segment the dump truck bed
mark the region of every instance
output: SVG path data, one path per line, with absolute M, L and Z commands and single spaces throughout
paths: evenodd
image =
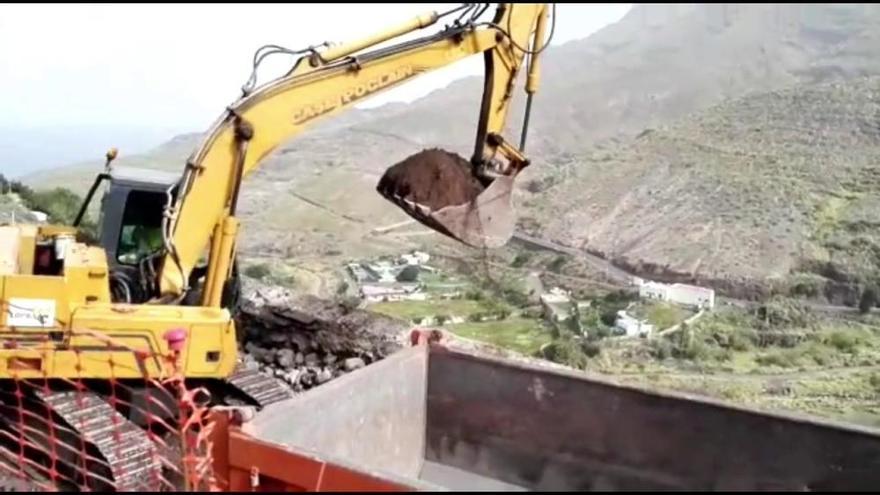
M 872 490 L 880 486 L 880 434 L 875 430 L 805 418 L 763 413 L 678 394 L 660 394 L 592 377 L 455 351 L 434 345 L 413 347 L 287 401 L 271 405 L 242 427 L 243 432 L 261 441 L 411 489 L 523 491 L 540 490 Z

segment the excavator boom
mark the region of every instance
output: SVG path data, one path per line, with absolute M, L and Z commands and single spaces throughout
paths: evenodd
M 202 304 L 216 307 L 231 266 L 239 224 L 235 214 L 241 183 L 260 161 L 282 143 L 295 136 L 320 119 L 335 115 L 360 101 L 438 68 L 444 67 L 475 54 L 483 54 L 486 66 L 485 81 L 474 154 L 468 171 L 460 180 L 478 180 L 478 187 L 462 203 L 442 205 L 434 211 L 427 211 L 419 201 L 420 190 L 401 191 L 405 186 L 383 177 L 378 190 L 412 215 L 427 217 L 426 225 L 471 245 L 501 245 L 511 236 L 515 219 L 509 202 L 513 177 L 528 164 L 521 154 L 501 138 L 517 76 L 528 53 L 536 56 L 543 44 L 532 37 L 543 34 L 547 13 L 546 4 L 500 4 L 493 21 L 480 23 L 473 18 L 449 26 L 435 34 L 370 51 L 363 50 L 434 23 L 445 14 L 430 13 L 366 39 L 326 50 L 306 50 L 288 74 L 258 88 L 246 87 L 244 97 L 228 107 L 188 162 L 176 199 L 165 218 L 166 255 L 160 274 L 161 295 L 174 299 L 186 293 L 189 274 L 208 245 L 211 251 Z M 489 230 L 489 237 L 472 233 L 481 226 Z M 464 14 L 471 9 L 486 10 L 482 7 L 464 6 Z

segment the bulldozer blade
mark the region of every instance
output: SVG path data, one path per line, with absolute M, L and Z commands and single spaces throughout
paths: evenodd
M 463 204 L 451 205 L 432 211 L 429 207 L 412 201 L 383 189 L 379 189 L 384 197 L 394 203 L 411 217 L 433 230 L 459 241 L 469 246 L 477 248 L 494 249 L 505 245 L 515 232 L 516 214 L 512 202 L 512 194 L 514 177 L 502 176 L 497 178 L 475 198 Z

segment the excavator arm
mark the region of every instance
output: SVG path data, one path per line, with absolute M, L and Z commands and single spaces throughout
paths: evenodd
M 370 51 L 366 49 L 436 23 L 442 17 L 464 9 L 464 13 L 486 8 L 479 5 L 468 4 L 445 14 L 431 13 L 365 39 L 320 51 L 313 49 L 306 50 L 286 75 L 255 89 L 246 86 L 243 97 L 227 108 L 189 159 L 174 200 L 170 192 L 163 225 L 166 254 L 159 275 L 161 300 L 180 299 L 186 294 L 189 274 L 209 247 L 209 260 L 202 300 L 202 305 L 219 307 L 223 286 L 230 272 L 239 224 L 236 212 L 242 181 L 274 149 L 321 119 L 335 115 L 363 100 L 435 69 L 447 66 L 475 54 L 484 54 L 486 68 L 484 89 L 473 163 L 476 169 L 487 170 L 490 162 L 497 168 L 499 155 L 507 160 L 498 177 L 509 177 L 528 164 L 520 152 L 501 137 L 512 97 L 515 82 L 527 56 L 531 57 L 531 72 L 526 89 L 530 96 L 537 86 L 537 56 L 543 48 L 543 37 L 548 13 L 546 4 L 499 4 L 493 21 L 456 23 L 435 34 Z

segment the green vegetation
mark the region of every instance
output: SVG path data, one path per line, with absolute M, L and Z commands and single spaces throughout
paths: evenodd
M 24 205 L 28 209 L 45 213 L 48 217 L 49 224 L 72 225 L 83 203 L 83 198 L 67 188 L 59 187 L 49 190 L 36 191 L 18 181 L 10 181 L 0 173 L 0 193 L 6 194 L 10 193 L 18 195 Z M 90 219 L 89 215 L 85 214 L 79 226 L 82 239 L 94 243 L 97 239 L 97 224 Z
M 541 346 L 550 342 L 550 334 L 540 321 L 516 317 L 501 321 L 497 321 L 476 323 L 470 322 L 453 325 L 447 327 L 451 332 L 462 337 L 488 343 L 528 355 L 533 355 L 539 351 Z
M 532 256 L 530 252 L 523 251 L 516 254 L 516 255 L 511 263 L 511 267 L 518 268 L 523 266 L 531 260 Z
M 391 316 L 409 320 L 431 316 L 445 315 L 449 317 L 458 316 L 465 318 L 472 314 L 489 312 L 496 307 L 485 301 L 477 301 L 461 299 L 440 299 L 438 300 L 414 301 L 397 301 L 376 303 L 369 306 L 369 310 Z
M 397 280 L 400 282 L 410 282 L 408 283 L 417 282 L 419 279 L 421 270 L 418 266 L 410 265 L 403 268 L 397 276 Z
M 880 390 L 880 327 L 872 316 L 867 315 L 857 322 L 820 316 L 794 301 L 775 299 L 751 311 L 734 308 L 717 308 L 689 325 L 684 324 L 676 331 L 661 337 L 642 339 L 608 339 L 600 318 L 613 296 L 594 301 L 594 307 L 580 315 L 580 322 L 591 320 L 586 339 L 580 338 L 565 324 L 557 325 L 552 343 L 544 348 L 543 357 L 567 365 L 614 376 L 623 381 L 659 389 L 673 389 L 770 409 L 798 410 L 862 424 L 880 425 L 880 409 L 876 405 L 876 395 Z M 666 317 L 668 308 L 658 312 L 657 306 L 645 305 L 638 311 Z
M 860 299 L 859 308 L 860 312 L 863 314 L 869 313 L 873 307 L 877 305 L 878 299 L 878 293 L 877 288 L 873 286 L 869 286 L 864 290 Z
M 525 286 L 522 278 L 505 275 L 495 279 L 483 279 L 478 284 L 484 293 L 504 302 L 512 307 L 525 308 L 530 304 L 529 299 L 529 295 Z
M 262 280 L 266 277 L 271 274 L 271 268 L 267 264 L 263 263 L 248 265 L 244 270 L 244 274 L 249 277 L 259 280 Z
M 667 303 L 659 302 L 648 302 L 648 303 L 636 305 L 629 313 L 638 318 L 644 318 L 658 330 L 666 329 L 680 323 L 693 314 L 693 313 L 679 306 Z
M 273 263 L 257 262 L 248 264 L 243 271 L 244 275 L 268 283 L 290 288 L 296 287 L 296 277 L 290 272 L 290 268 L 280 263 Z M 340 291 L 337 287 L 337 295 L 341 296 L 345 294 L 344 290 Z

